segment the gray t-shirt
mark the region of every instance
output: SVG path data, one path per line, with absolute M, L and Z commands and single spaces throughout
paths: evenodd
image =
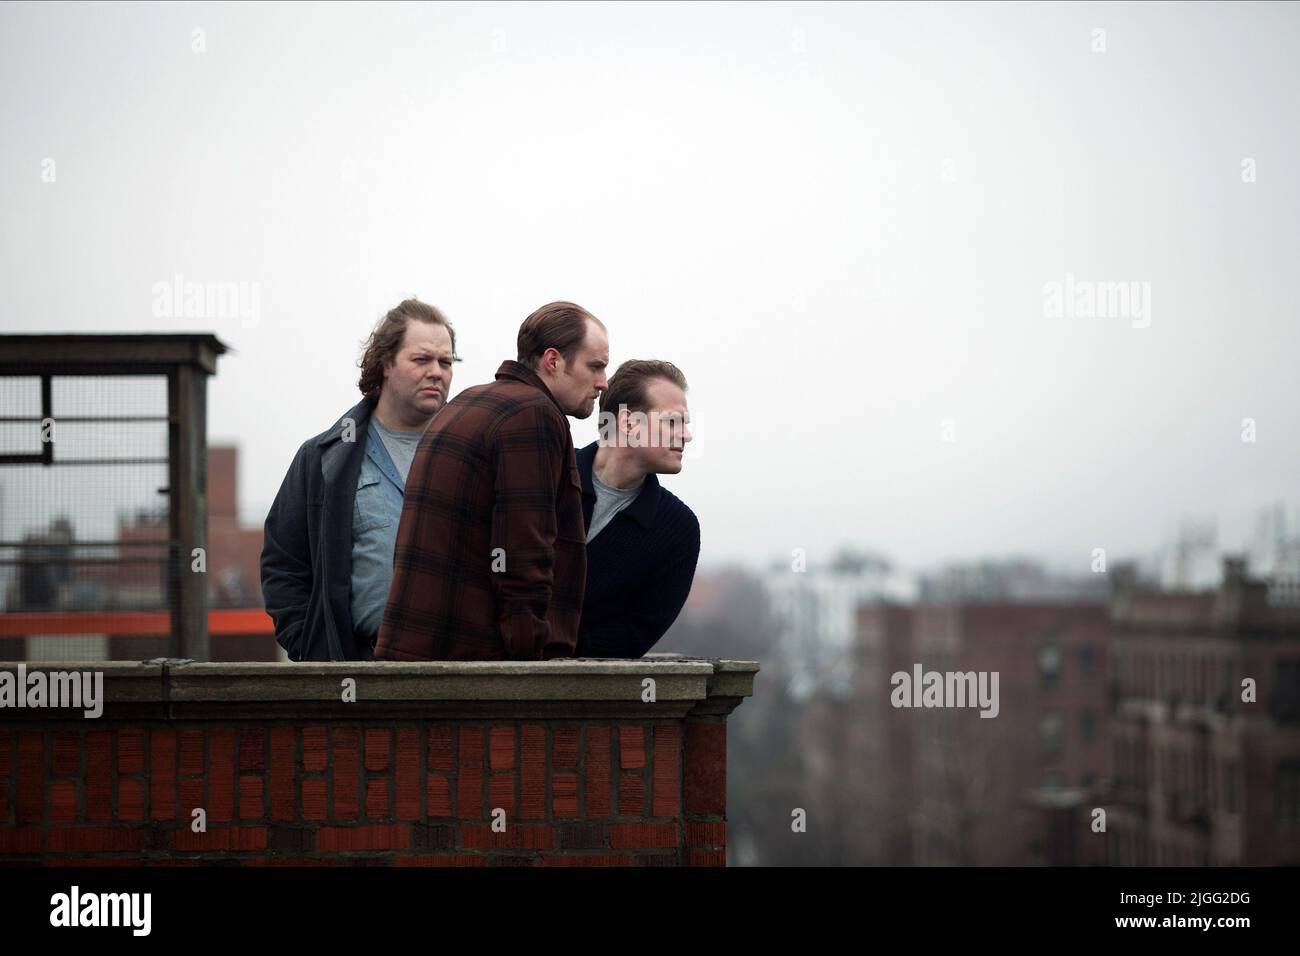
M 602 482 L 593 472 L 592 476 L 596 497 L 591 524 L 587 532 L 587 543 L 591 542 L 615 516 L 634 501 L 642 489 L 644 481 L 629 489 L 617 489 Z
M 405 483 L 423 431 L 399 431 L 390 429 L 384 426 L 376 419 L 374 423 L 386 450 Z

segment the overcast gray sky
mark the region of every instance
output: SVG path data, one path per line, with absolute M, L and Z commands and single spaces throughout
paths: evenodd
M 1300 498 L 1300 330 L 1293 287 L 1300 256 L 1300 7 L 1294 4 L 858 5 L 656 4 L 315 5 L 5 4 L 0 13 L 0 332 L 212 331 L 233 348 L 210 387 L 210 440 L 239 442 L 245 511 L 265 511 L 297 446 L 355 403 L 358 345 L 382 312 L 412 293 L 441 306 L 455 323 L 462 355 L 452 392 L 490 379 L 529 311 L 552 298 L 575 299 L 609 327 L 612 359 L 667 357 L 687 372 L 698 446 L 668 485 L 701 517 L 704 563 L 768 559 L 805 547 L 811 562 L 844 541 L 910 562 L 1027 552 L 1086 571 L 1093 546 L 1115 555 L 1152 550 L 1183 514 L 1217 517 L 1225 544 L 1242 541 L 1260 504 Z M 257 284 L 257 318 L 156 316 L 155 285 L 175 277 Z M 1069 281 L 1149 283 L 1146 317 L 1049 315 L 1045 286 Z M 595 438 L 595 419 L 573 426 L 579 445 Z M 1256 420 L 1257 441 L 1242 442 L 1244 418 Z

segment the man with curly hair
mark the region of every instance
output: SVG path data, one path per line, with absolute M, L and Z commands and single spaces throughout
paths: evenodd
M 297 452 L 266 519 L 260 572 L 266 608 L 274 621 L 277 640 L 293 661 L 371 660 L 393 573 L 393 556 L 407 478 L 422 432 L 448 400 L 456 358 L 454 329 L 439 309 L 413 298 L 402 302 L 382 318 L 366 343 L 358 386 L 364 397 L 327 430 L 305 442 Z

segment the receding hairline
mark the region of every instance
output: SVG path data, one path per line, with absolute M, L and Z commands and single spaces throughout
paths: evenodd
M 662 374 L 651 374 L 644 380 L 643 387 L 644 391 L 648 394 L 650 389 L 658 383 L 662 383 L 677 389 L 682 395 L 684 399 L 687 394 L 689 389 L 666 375 Z
M 571 357 L 564 356 L 564 352 L 555 346 L 549 346 L 533 361 L 538 364 L 548 350 L 555 349 L 568 362 L 576 361 L 579 353 L 589 348 L 591 332 L 590 324 L 598 325 L 606 334 L 606 339 L 608 340 L 608 329 L 601 320 L 588 313 L 585 317 L 584 333 L 583 338 L 571 347 Z M 608 348 L 608 341 L 604 345 Z
M 608 339 L 608 330 L 604 323 L 593 315 L 588 314 L 587 319 L 588 325 L 584 333 L 584 337 L 580 345 L 584 348 L 587 344 L 591 333 L 590 324 L 598 325 L 602 331 L 606 333 L 606 339 Z

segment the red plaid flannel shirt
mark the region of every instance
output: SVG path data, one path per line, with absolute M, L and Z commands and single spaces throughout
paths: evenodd
M 378 660 L 533 660 L 574 655 L 585 586 L 585 527 L 579 474 L 568 419 L 535 371 L 509 359 L 500 366 L 494 382 L 466 389 L 438 413 L 423 434 L 410 469 L 396 542 L 393 581 L 374 653 Z

